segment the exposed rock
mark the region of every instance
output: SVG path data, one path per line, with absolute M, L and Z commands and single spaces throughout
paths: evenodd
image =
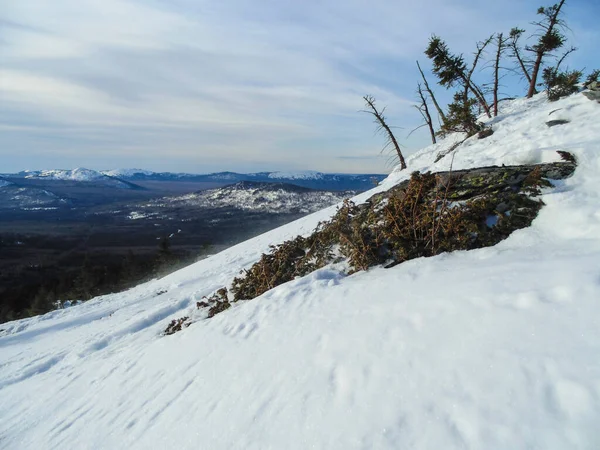
M 563 125 L 569 123 L 570 123 L 570 121 L 565 119 L 554 119 L 556 120 L 551 120 L 546 122 L 547 127 L 551 127 L 559 125 Z
M 435 173 L 413 173 L 410 179 L 400 183 L 388 191 L 376 194 L 363 204 L 356 205 L 347 200 L 330 221 L 321 223 L 312 235 L 305 237 L 299 236 L 274 247 L 240 277 L 236 277 L 231 284 L 232 301 L 249 300 L 281 284 L 335 262 L 347 260 L 350 273 L 378 265 L 389 267 L 417 257 L 430 256 L 449 251 L 466 250 L 494 245 L 507 237 L 515 230 L 529 226 L 544 204 L 536 198 L 542 187 L 552 187 L 551 179 L 566 178 L 574 172 L 576 164 L 572 162 L 559 162 L 550 164 L 490 167 Z M 227 309 L 221 306 L 215 313 Z
M 576 164 L 571 154 L 567 152 L 561 152 L 568 154 L 573 160 L 563 162 L 532 165 L 506 166 L 499 167 L 495 166 L 436 173 L 437 178 L 443 180 L 442 185 L 446 185 L 448 180 L 452 180 L 449 196 L 453 200 L 468 200 L 492 192 L 517 192 L 521 190 L 523 181 L 535 170 L 539 170 L 541 178 L 556 180 L 567 178 L 573 174 Z M 386 192 L 373 196 L 370 201 L 382 199 L 391 195 L 394 191 L 405 189 L 409 181 L 404 181 Z
M 486 128 L 484 129 L 478 133 L 478 139 L 482 139 L 486 138 L 490 136 L 494 133 L 493 129 L 489 128 Z
M 583 92 L 583 95 L 587 97 L 589 99 L 593 101 L 598 101 L 600 104 L 600 82 L 596 81 L 595 81 L 591 83 L 590 83 L 586 86 L 587 90 Z
M 600 91 L 599 91 L 587 90 L 589 91 L 584 91 L 583 94 L 585 96 L 589 99 L 593 101 L 598 101 L 600 104 Z

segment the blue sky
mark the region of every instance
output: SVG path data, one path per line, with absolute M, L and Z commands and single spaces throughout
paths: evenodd
M 386 172 L 386 157 L 379 155 L 383 138 L 375 135 L 369 117 L 358 112 L 363 106 L 361 96 L 371 93 L 386 110 L 390 123 L 399 127 L 396 134 L 408 153 L 428 143 L 425 130 L 406 139 L 408 133 L 421 119 L 413 107 L 418 76 L 414 60 L 428 67 L 423 51 L 432 32 L 442 36 L 454 51 L 470 55 L 476 41 L 518 25 L 530 31 L 537 7 L 546 4 L 527 0 L 505 0 L 501 2 L 450 0 L 410 1 L 396 0 L 210 0 L 0 0 L 0 173 L 30 169 L 86 167 L 96 169 L 135 167 L 159 171 L 210 172 L 214 171 L 315 170 L 330 172 Z M 600 67 L 598 58 L 600 3 L 595 0 L 571 0 L 565 9 L 569 40 L 580 49 L 569 60 L 570 67 Z M 507 95 L 520 95 L 526 88 L 507 77 L 504 90 Z M 442 100 L 449 98 L 440 86 L 435 88 Z

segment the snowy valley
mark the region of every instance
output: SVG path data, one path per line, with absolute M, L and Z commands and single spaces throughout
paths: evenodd
M 211 188 L 202 182 L 161 182 L 152 186 L 123 189 L 119 184 L 99 182 L 103 176 L 89 176 L 90 180 L 68 179 L 71 175 L 61 171 L 60 179 L 39 178 L 28 173 L 27 178 L 14 177 L 0 188 L 0 323 L 50 311 L 56 301 L 87 299 L 102 294 L 119 291 L 161 274 L 165 274 L 259 234 L 336 203 L 355 194 L 355 191 L 322 191 L 274 181 L 269 183 L 244 181 L 233 184 L 220 183 Z

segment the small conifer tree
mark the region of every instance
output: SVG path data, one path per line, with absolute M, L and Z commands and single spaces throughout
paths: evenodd
M 561 0 L 560 3 L 547 7 L 540 7 L 537 12 L 539 15 L 543 16 L 542 20 L 533 23 L 538 27 L 538 40 L 534 45 L 526 47 L 526 50 L 533 53 L 535 57 L 533 64 L 530 83 L 527 97 L 530 98 L 535 94 L 537 79 L 541 69 L 544 58 L 554 51 L 560 48 L 564 45 L 566 38 L 560 29 L 566 25 L 560 18 L 561 10 L 566 0 Z
M 466 133 L 469 137 L 474 135 L 483 129 L 483 126 L 477 120 L 477 118 L 473 110 L 477 103 L 476 99 L 466 97 L 461 93 L 457 92 L 454 96 L 454 100 L 448 107 L 447 119 L 442 126 L 439 134 L 444 135 L 455 132 L 461 132 Z
M 467 70 L 467 66 L 462 55 L 455 55 L 451 53 L 446 43 L 439 37 L 434 35 L 430 39 L 428 46 L 425 52 L 426 56 L 432 61 L 433 67 L 432 71 L 438 78 L 440 85 L 449 88 L 459 85 L 463 88 L 465 93 L 464 98 L 470 92 L 474 97 L 488 117 L 491 117 L 490 108 L 480 88 L 473 82 L 472 77 L 480 57 L 486 46 L 491 42 L 491 38 L 482 43 L 478 44 L 477 50 L 473 64 L 470 70 Z

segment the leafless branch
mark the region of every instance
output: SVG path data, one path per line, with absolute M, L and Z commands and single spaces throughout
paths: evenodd
M 383 114 L 385 107 L 380 111 L 375 107 L 375 98 L 369 95 L 365 95 L 363 98 L 368 109 L 362 111 L 370 114 L 374 117 L 374 121 L 377 125 L 377 130 L 382 132 L 386 137 L 387 141 L 384 147 L 384 149 L 388 147 L 390 143 L 393 145 L 401 165 L 401 171 L 407 168 L 405 160 L 403 156 L 399 145 L 391 129 L 388 125 L 386 119 Z

